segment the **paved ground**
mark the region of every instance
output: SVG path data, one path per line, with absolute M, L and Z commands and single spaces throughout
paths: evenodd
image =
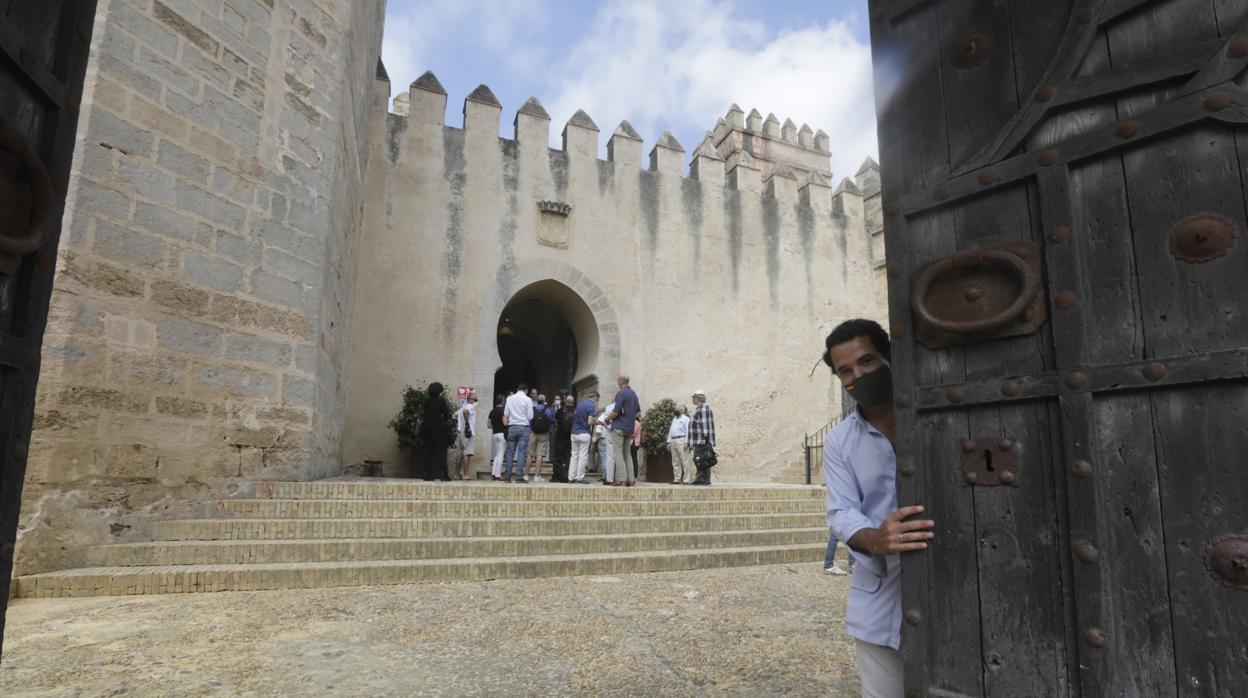
M 818 563 L 631 575 L 330 589 L 74 599 L 15 600 L 10 607 L 0 675 L 0 696 L 222 695 L 269 696 L 801 696 L 858 694 L 852 645 L 842 633 L 848 578 L 824 576 Z

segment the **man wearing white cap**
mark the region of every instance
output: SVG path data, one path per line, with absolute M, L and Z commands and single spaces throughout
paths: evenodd
M 715 428 L 713 414 L 708 404 L 705 390 L 699 389 L 694 391 L 691 397 L 696 406 L 694 415 L 689 425 L 688 440 L 688 448 L 692 451 L 697 472 L 693 485 L 709 486 L 711 482 L 710 468 L 717 462 L 714 452 L 715 440 Z

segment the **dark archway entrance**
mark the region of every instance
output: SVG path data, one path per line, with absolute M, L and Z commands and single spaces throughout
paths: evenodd
M 552 398 L 563 387 L 579 392 L 590 387 L 588 378 L 596 358 L 598 347 L 598 332 L 593 316 L 585 302 L 570 288 L 555 280 L 545 280 L 528 285 L 513 295 L 499 316 L 496 331 L 498 354 L 502 364 L 494 376 L 494 394 L 506 394 L 513 391 L 521 381 Z

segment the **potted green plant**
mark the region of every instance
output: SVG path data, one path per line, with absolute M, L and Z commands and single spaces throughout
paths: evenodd
M 420 428 L 428 395 L 425 388 L 414 388 L 408 385 L 403 392 L 402 408 L 389 423 L 389 427 L 395 432 L 400 449 L 406 453 L 409 465 L 409 474 L 414 475 L 422 472 L 421 463 L 424 438 Z M 454 443 L 454 423 L 447 424 L 448 434 L 448 442 Z M 443 397 L 447 404 L 449 412 L 454 414 L 455 406 L 444 392 Z
M 673 400 L 665 398 L 655 403 L 646 410 L 642 417 L 642 447 L 644 448 L 646 469 L 646 481 L 671 483 L 673 474 L 671 456 L 666 443 L 671 424 L 676 413 L 676 405 Z

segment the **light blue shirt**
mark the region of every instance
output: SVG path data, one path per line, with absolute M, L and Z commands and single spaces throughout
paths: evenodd
M 667 439 L 668 444 L 672 439 L 679 438 L 686 438 L 688 434 L 690 419 L 687 415 L 681 414 L 675 416 L 669 429 L 669 433 Z
M 878 528 L 887 516 L 897 509 L 896 484 L 896 457 L 891 443 L 855 409 L 829 433 L 824 442 L 823 466 L 827 497 L 827 521 L 833 535 L 846 543 L 862 528 Z M 846 628 L 849 635 L 863 641 L 896 649 L 900 649 L 901 597 L 899 555 L 877 556 L 851 549 L 856 563 L 851 579 L 846 615 Z

